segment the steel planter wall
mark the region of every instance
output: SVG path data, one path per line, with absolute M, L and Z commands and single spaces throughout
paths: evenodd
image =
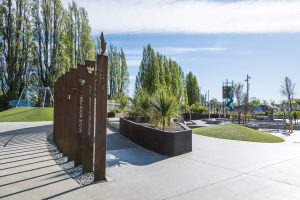
M 160 154 L 168 156 L 176 156 L 182 154 L 187 153 L 192 151 L 192 130 L 187 127 L 183 125 L 182 126 L 186 129 L 182 131 L 171 132 L 150 128 L 124 118 L 120 118 L 120 133 L 135 143 L 145 148 Z

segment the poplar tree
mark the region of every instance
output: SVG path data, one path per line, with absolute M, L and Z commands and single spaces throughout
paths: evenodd
M 108 65 L 108 83 L 109 95 L 109 99 L 114 99 L 121 95 L 122 96 L 126 95 L 128 91 L 129 81 L 129 76 L 128 67 L 127 65 L 125 53 L 122 48 L 121 48 L 120 52 L 117 47 L 112 44 L 110 44 L 108 50 L 108 56 L 109 60 Z
M 112 78 L 113 78 L 112 96 L 112 97 L 116 97 L 116 96 L 118 93 L 120 86 L 121 78 L 120 63 L 120 59 L 117 47 L 114 47 L 113 52 L 113 56 L 112 61 L 113 59 L 113 66 L 110 68 L 114 68 L 113 71 L 114 73 Z
M 87 12 L 73 1 L 69 6 L 69 10 L 65 10 L 62 5 L 61 0 L 0 0 L 0 95 L 1 107 L 7 107 L 9 100 L 18 99 L 23 88 L 28 85 L 32 85 L 44 87 L 49 87 L 53 90 L 54 84 L 58 77 L 71 67 L 75 66 L 80 63 L 84 63 L 85 59 L 94 59 L 94 43 L 90 36 L 91 30 L 89 25 Z
M 171 59 L 169 59 L 165 56 L 160 54 L 153 49 L 149 43 L 143 50 L 143 55 L 138 74 L 136 80 L 136 90 L 142 88 L 146 90 L 149 94 L 154 94 L 158 89 L 162 87 L 166 87 L 172 95 L 174 95 L 179 100 L 184 101 L 185 86 L 184 85 L 184 75 L 180 66 L 176 62 Z
M 128 68 L 126 60 L 126 57 L 124 52 L 122 48 L 121 47 L 120 56 L 120 60 L 121 76 L 121 80 L 119 92 L 120 94 L 125 95 L 128 93 L 129 81 L 129 75 Z
M 65 33 L 64 26 L 65 25 L 64 10 L 60 0 L 42 0 L 41 2 L 38 0 L 34 0 L 33 8 L 32 11 L 33 15 L 34 33 L 34 38 L 37 44 L 36 49 L 38 71 L 40 79 L 40 83 L 42 87 L 50 87 L 53 91 L 54 84 L 58 77 L 65 71 L 66 61 L 66 48 L 64 44 Z
M 190 71 L 187 75 L 186 78 L 186 90 L 188 101 L 188 103 L 190 106 L 197 103 L 200 103 L 200 92 L 199 87 L 196 76 Z
M 1 63 L 0 72 L 0 81 L 2 100 L 2 107 L 8 107 L 9 100 L 16 99 L 18 98 L 22 90 L 27 83 L 29 78 L 28 77 L 29 73 L 33 60 L 33 43 L 31 26 L 30 21 L 30 5 L 28 0 L 2 0 L 0 6 L 0 65 Z
M 76 67 L 78 63 L 79 64 L 84 64 L 86 60 L 93 60 L 95 57 L 95 49 L 93 40 L 91 38 L 91 29 L 89 25 L 88 15 L 85 9 L 78 6 L 73 0 L 68 6 L 66 22 L 67 30 L 66 43 L 68 51 L 67 50 L 68 58 L 68 68 Z

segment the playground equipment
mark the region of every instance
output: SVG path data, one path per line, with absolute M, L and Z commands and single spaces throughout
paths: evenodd
M 49 94 L 51 103 L 52 101 L 52 106 L 54 101 L 52 93 L 49 87 L 43 87 L 29 86 L 25 86 L 22 91 L 20 96 L 18 100 L 11 100 L 9 103 L 10 106 L 15 107 L 31 107 L 35 106 L 36 100 L 38 99 L 38 95 L 41 91 L 42 97 L 42 107 L 45 107 L 47 93 Z
M 234 95 L 233 94 L 233 84 L 234 84 L 232 80 L 232 82 L 228 82 L 228 80 L 225 81 L 227 82 L 223 82 L 223 99 L 225 100 L 225 104 L 228 109 L 228 111 L 232 112 L 234 109 L 232 104 L 234 100 L 233 99 Z

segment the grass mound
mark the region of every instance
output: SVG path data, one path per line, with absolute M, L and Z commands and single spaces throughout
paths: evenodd
M 43 121 L 53 121 L 53 108 L 49 108 L 31 107 L 17 107 L 19 108 L 14 108 L 1 112 L 0 113 L 0 122 L 24 122 Z
M 206 127 L 193 129 L 193 133 L 205 136 L 234 140 L 247 141 L 253 142 L 272 143 L 276 143 L 285 141 L 282 138 L 269 134 L 258 131 L 253 129 L 238 125 L 234 124 L 224 124 L 226 125 L 221 125 Z

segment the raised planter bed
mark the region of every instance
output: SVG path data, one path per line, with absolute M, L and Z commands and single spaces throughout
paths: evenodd
M 135 143 L 145 148 L 160 154 L 168 156 L 176 156 L 182 154 L 187 153 L 192 151 L 192 130 L 183 124 L 179 124 L 183 127 L 183 131 L 177 131 L 169 132 L 145 126 L 139 123 L 134 122 L 124 118 L 120 118 L 120 128 L 119 130 L 121 134 Z

